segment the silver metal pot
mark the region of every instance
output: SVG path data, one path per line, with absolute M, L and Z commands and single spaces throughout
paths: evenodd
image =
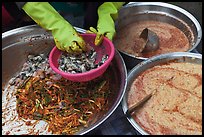
M 169 53 L 156 56 L 143 61 L 136 65 L 128 74 L 128 81 L 126 91 L 122 101 L 122 107 L 124 114 L 125 114 L 128 109 L 128 104 L 127 106 L 128 98 L 128 94 L 131 86 L 133 82 L 141 73 L 150 68 L 157 65 L 166 63 L 173 60 L 179 62 L 187 62 L 199 64 L 202 64 L 202 54 L 193 53 L 187 52 L 172 52 L 174 53 Z M 135 121 L 132 116 L 128 116 L 126 117 L 131 124 L 140 134 L 145 135 L 149 134 L 136 122 Z
M 167 23 L 172 25 L 180 29 L 187 37 L 192 46 L 187 52 L 189 52 L 196 48 L 200 42 L 202 37 L 202 30 L 200 25 L 196 18 L 187 11 L 177 6 L 171 4 L 160 2 L 130 2 L 122 8 L 119 12 L 118 20 L 117 20 L 115 24 L 116 26 L 116 32 L 123 27 L 130 23 L 132 23 L 138 21 L 143 21 L 148 20 L 159 21 Z M 132 69 L 135 65 L 142 61 L 147 59 L 148 58 L 140 57 L 135 57 L 135 56 L 119 50 L 123 57 L 125 62 L 128 69 Z M 116 47 L 117 49 L 117 45 L 115 45 Z M 114 44 L 114 39 L 113 42 Z
M 2 85 L 2 89 L 4 89 L 4 86 L 8 84 L 9 79 L 13 77 L 21 70 L 22 66 L 25 62 L 28 55 L 29 54 L 38 54 L 42 53 L 49 54 L 49 53 L 54 46 L 54 41 L 52 35 L 51 37 L 51 33 L 47 32 L 43 29 L 36 25 L 30 25 L 32 26 L 27 26 L 8 31 L 2 34 Z M 115 54 L 114 58 L 109 67 L 111 68 L 112 74 L 110 77 L 113 81 L 112 86 L 112 90 L 114 93 L 110 101 L 109 99 L 110 104 L 107 112 L 103 113 L 101 117 L 97 118 L 96 122 L 95 122 L 88 127 L 77 133 L 81 135 L 85 134 L 99 126 L 102 123 L 113 113 L 118 106 L 121 101 L 125 91 L 127 82 L 127 73 L 124 61 L 123 60 L 118 51 L 116 51 Z M 85 33 L 85 30 L 75 27 L 77 31 L 81 33 Z

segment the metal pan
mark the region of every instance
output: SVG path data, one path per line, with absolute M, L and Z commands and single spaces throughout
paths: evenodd
M 128 74 L 128 81 L 126 91 L 122 101 L 122 108 L 125 115 L 128 108 L 128 103 L 127 105 L 128 100 L 128 96 L 130 88 L 134 80 L 143 72 L 154 66 L 166 63 L 173 60 L 177 62 L 187 62 L 199 64 L 202 64 L 202 56 L 201 54 L 185 52 L 176 52 L 172 53 L 164 54 L 150 58 L 142 62 L 141 62 L 132 69 Z M 126 116 L 126 117 L 131 124 L 140 134 L 144 135 L 148 135 L 149 133 L 144 130 L 134 119 L 132 116 Z
M 3 97 L 2 104 L 3 104 L 7 101 L 5 97 L 4 87 L 8 84 L 9 79 L 15 76 L 21 70 L 22 66 L 25 62 L 28 54 L 38 54 L 42 53 L 49 54 L 54 45 L 54 41 L 52 36 L 50 32 L 48 32 L 36 25 L 30 25 L 32 26 L 27 26 L 8 31 L 2 34 L 2 99 Z M 116 50 L 114 58 L 109 67 L 112 72 L 111 79 L 113 79 L 112 88 L 113 93 L 114 92 L 110 98 L 110 104 L 106 112 L 101 114 L 101 117 L 97 118 L 95 122 L 86 128 L 76 133 L 81 135 L 85 134 L 94 129 L 104 122 L 115 110 L 118 106 L 121 101 L 125 91 L 127 82 L 127 73 L 125 64 L 120 54 Z M 85 33 L 85 30 L 75 27 L 79 33 Z M 4 114 L 2 112 L 2 120 Z M 20 134 L 20 131 L 15 134 Z M 6 129 L 3 126 L 2 129 Z M 12 132 L 12 128 L 11 130 L 10 132 Z
M 174 5 L 162 2 L 130 2 L 122 8 L 119 12 L 118 18 L 115 24 L 116 26 L 116 32 L 122 28 L 128 25 L 128 24 L 140 21 L 155 21 L 164 22 L 174 26 L 181 30 L 187 37 L 188 38 L 191 45 L 191 48 L 187 51 L 185 52 L 190 52 L 196 48 L 200 42 L 202 37 L 202 30 L 200 25 L 196 18 L 194 16 L 184 9 Z M 115 46 L 120 52 L 125 62 L 128 69 L 131 69 L 140 62 L 145 60 L 148 58 L 142 57 L 137 57 L 133 55 L 121 50 L 117 48 L 117 44 Z M 113 38 L 113 42 L 114 44 L 114 40 Z

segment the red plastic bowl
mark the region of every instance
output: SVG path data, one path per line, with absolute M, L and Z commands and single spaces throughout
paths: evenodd
M 94 48 L 97 53 L 97 56 L 96 61 L 100 61 L 103 55 L 106 54 L 108 55 L 108 59 L 99 67 L 86 72 L 81 73 L 77 73 L 73 74 L 72 73 L 64 72 L 58 69 L 58 58 L 59 60 L 61 53 L 62 55 L 62 51 L 55 47 L 52 49 L 49 55 L 49 62 L 50 66 L 55 72 L 59 74 L 63 77 L 69 80 L 77 82 L 83 82 L 92 80 L 102 75 L 106 70 L 110 64 L 113 58 L 115 53 L 115 49 L 113 44 L 108 38 L 104 37 L 102 44 L 98 46 L 94 45 L 94 40 L 96 36 L 96 34 L 79 34 L 82 36 L 86 43 L 88 43 L 90 46 Z

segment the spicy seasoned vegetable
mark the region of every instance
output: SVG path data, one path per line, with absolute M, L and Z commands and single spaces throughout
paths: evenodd
M 99 112 L 107 110 L 108 100 L 108 96 L 110 93 L 109 83 L 110 84 L 108 77 L 106 73 L 102 76 L 98 78 L 88 82 L 78 83 L 80 82 L 73 82 L 63 78 L 58 79 L 54 79 L 52 73 L 47 73 L 41 70 L 36 72 L 41 73 L 41 78 L 39 75 L 33 76 L 29 76 L 19 85 L 16 93 L 17 103 L 17 111 L 19 116 L 25 119 L 38 120 L 42 120 L 46 121 L 49 125 L 48 131 L 50 131 L 54 134 L 73 134 L 77 132 L 83 128 L 88 126 L 97 116 Z

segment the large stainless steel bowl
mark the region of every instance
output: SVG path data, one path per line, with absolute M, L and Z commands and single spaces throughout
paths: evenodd
M 43 29 L 35 25 L 30 25 L 32 26 L 28 26 L 19 28 L 9 31 L 6 32 L 2 34 L 2 89 L 4 89 L 5 85 L 7 85 L 9 79 L 13 77 L 21 70 L 22 66 L 25 62 L 28 55 L 29 54 L 38 54 L 43 53 L 47 54 L 50 52 L 54 45 L 54 41 L 52 35 L 51 37 L 51 33 L 47 32 Z M 118 52 L 116 51 L 114 58 L 109 67 L 113 74 L 109 77 L 114 80 L 113 81 L 112 86 L 111 88 L 113 92 L 112 97 L 110 97 L 108 111 L 103 114 L 102 113 L 102 117 L 97 118 L 96 122 L 95 122 L 88 127 L 79 132 L 76 133 L 79 134 L 84 134 L 96 128 L 110 116 L 118 106 L 121 101 L 125 91 L 127 82 L 127 73 L 125 64 L 122 58 Z M 81 33 L 85 33 L 85 30 L 76 27 L 76 30 Z M 4 91 L 3 92 L 3 94 L 7 94 Z
M 125 114 L 128 109 L 128 103 L 127 105 L 128 100 L 128 96 L 130 88 L 134 80 L 143 72 L 154 66 L 166 63 L 171 61 L 184 62 L 188 62 L 198 64 L 202 64 L 202 54 L 193 53 L 185 52 L 175 52 L 173 53 L 169 53 L 160 55 L 153 57 L 141 62 L 134 67 L 128 74 L 128 81 L 126 91 L 122 101 L 122 107 L 124 114 Z M 134 120 L 132 116 L 128 116 L 126 117 L 131 124 L 140 134 L 144 135 L 148 135 L 150 133 L 148 133 Z
M 187 37 L 188 38 L 191 45 L 191 48 L 186 52 L 190 52 L 196 48 L 200 42 L 202 37 L 202 30 L 200 25 L 196 18 L 191 14 L 187 11 L 177 6 L 171 4 L 160 2 L 131 2 L 129 3 L 120 9 L 118 19 L 115 24 L 116 26 L 116 32 L 122 28 L 130 23 L 132 23 L 138 21 L 143 21 L 148 20 L 165 22 L 174 26 L 181 30 Z M 142 61 L 147 59 L 148 58 L 140 57 L 135 57 L 135 56 L 119 50 L 123 57 L 127 67 L 129 69 L 133 68 L 135 65 Z M 117 49 L 117 45 L 115 45 L 116 47 Z M 114 39 L 113 42 L 114 44 Z

